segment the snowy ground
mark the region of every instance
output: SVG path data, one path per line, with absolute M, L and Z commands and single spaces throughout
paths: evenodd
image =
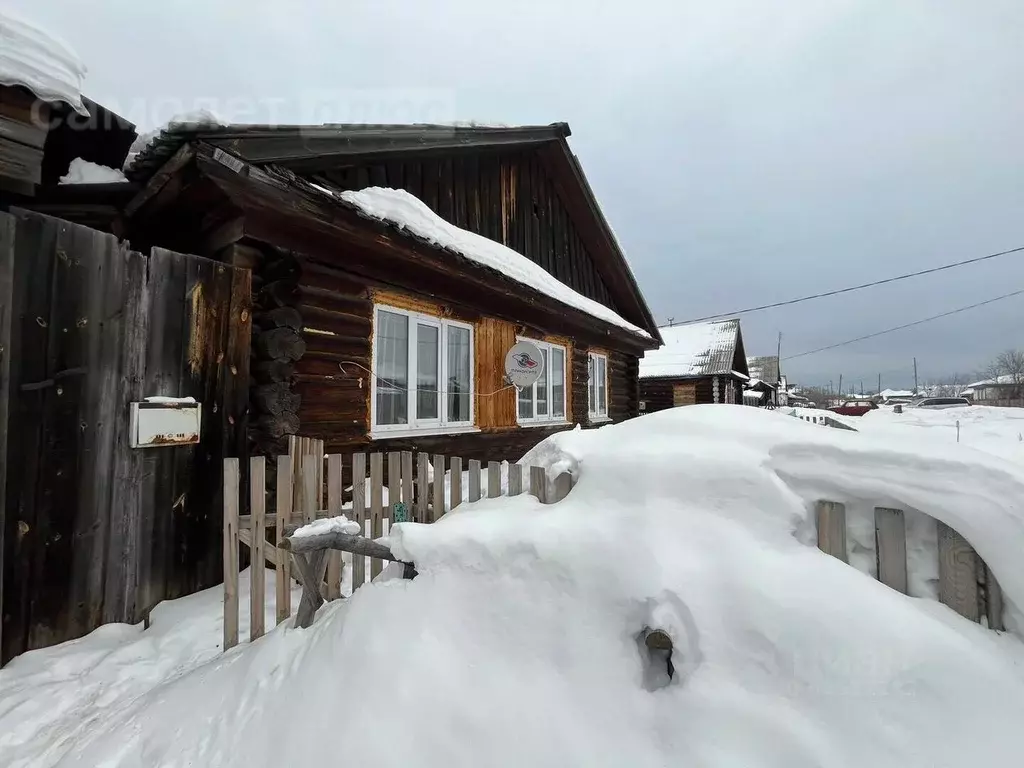
M 943 520 L 967 536 L 1001 580 L 1016 632 L 1023 600 L 1024 470 L 1017 462 L 906 429 L 855 433 L 812 425 L 780 413 L 726 406 L 697 406 L 658 413 L 599 430 L 565 432 L 542 443 L 523 462 L 576 472 L 579 481 L 565 501 L 544 507 L 528 496 L 468 504 L 433 525 L 399 524 L 392 535 L 393 548 L 418 564 L 417 579 L 379 582 L 325 608 L 308 631 L 281 626 L 257 643 L 219 656 L 218 592 L 167 605 L 150 630 L 108 627 L 76 643 L 26 655 L 0 673 L 0 766 L 273 766 L 299 764 L 398 766 L 615 766 L 942 767 L 1020 763 L 1019 724 L 1024 716 L 1024 647 L 1018 634 L 993 632 L 964 620 L 928 596 L 924 581 L 904 596 L 815 549 L 810 509 L 815 498 L 896 506 Z M 644 625 L 663 627 L 674 639 L 677 677 L 666 689 L 647 690 L 636 635 Z

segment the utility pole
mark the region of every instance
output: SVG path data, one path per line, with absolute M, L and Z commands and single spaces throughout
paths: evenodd
M 864 394 L 864 389 L 863 380 L 860 380 L 860 385 L 859 394 L 862 395 Z
M 879 372 L 878 377 L 877 394 L 880 395 L 881 393 L 881 375 Z
M 842 386 L 843 376 L 841 373 L 839 377 L 838 394 L 840 399 L 842 398 L 843 394 Z
M 914 382 L 915 380 L 914 389 L 914 394 L 917 395 L 918 393 L 918 375 L 916 357 L 913 358 L 914 370 Z
M 778 335 L 777 352 L 777 356 L 781 364 L 781 350 L 782 332 L 780 331 Z
M 667 319 L 669 327 L 672 327 L 674 323 L 674 317 L 670 317 Z

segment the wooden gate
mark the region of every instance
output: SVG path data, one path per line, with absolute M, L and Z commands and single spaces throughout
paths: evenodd
M 147 256 L 132 250 L 113 236 L 47 216 L 15 209 L 0 218 L 0 421 L 6 405 L 6 492 L 0 496 L 0 528 L 3 532 L 0 662 L 27 650 L 78 637 L 107 622 L 140 622 L 157 602 L 217 584 L 221 574 L 221 477 L 224 457 L 245 457 L 250 337 L 250 272 L 205 259 L 158 249 Z M 152 396 L 193 397 L 203 405 L 200 444 L 133 450 L 129 433 L 130 404 Z M 9 342 L 2 341 L 9 310 Z

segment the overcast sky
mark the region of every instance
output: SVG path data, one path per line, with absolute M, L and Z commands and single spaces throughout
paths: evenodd
M 182 108 L 208 107 L 231 120 L 301 122 L 468 120 L 525 123 L 570 122 L 572 142 L 658 320 L 681 320 L 799 296 L 1024 245 L 1024 2 L 947 0 L 678 0 L 665 2 L 578 0 L 307 0 L 302 3 L 264 0 L 90 0 L 0 0 L 69 43 L 89 67 L 86 93 L 147 128 Z M 783 358 L 1024 288 L 1024 254 L 868 291 L 742 317 L 748 354 L 772 353 L 782 331 Z M 807 384 L 839 380 L 896 386 L 912 382 L 912 357 L 917 357 L 922 379 L 980 368 L 1005 347 L 1024 347 L 1023 295 L 902 332 L 787 362 L 783 371 Z

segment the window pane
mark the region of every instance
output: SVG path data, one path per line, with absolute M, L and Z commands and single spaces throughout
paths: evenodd
M 541 351 L 542 363 L 542 373 L 535 386 L 536 390 L 536 415 L 539 417 L 548 415 L 548 404 L 549 358 L 548 349 L 542 347 Z
M 416 420 L 433 420 L 439 418 L 438 406 L 439 394 L 439 330 L 436 326 L 417 324 L 417 404 Z
M 590 414 L 596 412 L 596 358 L 589 355 L 588 362 L 588 406 Z
M 470 401 L 471 383 L 470 360 L 470 330 L 450 326 L 447 330 L 448 360 L 447 381 L 447 418 L 449 422 L 468 422 L 471 418 Z
M 552 417 L 564 418 L 565 414 L 564 404 L 565 396 L 565 351 L 559 348 L 552 348 L 551 353 L 551 390 L 552 394 L 551 413 Z
M 607 413 L 607 397 L 606 358 L 600 357 L 597 360 L 597 406 L 599 414 L 604 415 Z
M 376 408 L 377 424 L 383 425 L 408 424 L 408 389 L 409 385 L 408 366 L 408 320 L 406 316 L 380 310 L 378 314 L 376 365 Z
M 524 419 L 533 418 L 533 397 L 534 389 L 532 386 L 518 390 L 517 401 L 518 417 Z

